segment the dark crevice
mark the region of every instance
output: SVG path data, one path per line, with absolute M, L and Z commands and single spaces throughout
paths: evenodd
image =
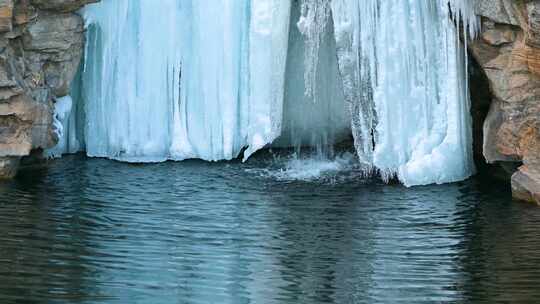
M 471 102 L 471 108 L 473 140 L 473 150 L 475 163 L 479 176 L 490 180 L 509 181 L 512 174 L 519 167 L 520 163 L 508 162 L 498 162 L 491 164 L 487 163 L 483 153 L 484 133 L 483 127 L 494 97 L 490 87 L 489 81 L 483 69 L 471 54 L 469 56 L 469 75 Z
M 488 165 L 483 155 L 483 143 L 484 139 L 483 130 L 483 125 L 489 111 L 493 96 L 490 89 L 488 78 L 482 68 L 471 54 L 468 56 L 469 60 L 469 75 L 471 102 L 471 113 L 473 121 L 472 131 L 473 133 L 473 148 L 475 164 L 480 172 L 486 170 Z

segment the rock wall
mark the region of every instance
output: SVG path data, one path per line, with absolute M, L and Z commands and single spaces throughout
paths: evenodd
M 540 203 L 540 1 L 512 0 L 475 0 L 477 14 L 481 16 L 482 30 L 479 39 L 471 43 L 470 50 L 487 77 L 493 98 L 483 128 L 483 153 L 487 162 L 500 164 L 512 168 L 508 164 L 517 163 L 521 165 L 511 178 L 513 194 L 518 199 Z M 473 100 L 473 104 L 481 101 Z
M 83 25 L 82 18 L 73 12 L 83 5 L 98 0 L 0 0 L 0 178 L 9 178 L 15 174 L 21 157 L 28 155 L 34 150 L 45 149 L 54 146 L 58 139 L 53 129 L 53 110 L 55 98 L 67 95 L 72 80 L 80 63 L 84 44 Z

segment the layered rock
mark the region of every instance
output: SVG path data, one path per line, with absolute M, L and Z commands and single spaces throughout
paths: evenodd
M 53 125 L 53 111 L 55 98 L 67 95 L 72 81 L 81 59 L 84 42 L 82 18 L 72 12 L 87 3 L 94 2 L 96 0 L 0 0 L 0 178 L 8 178 L 14 175 L 21 157 L 28 155 L 34 150 L 44 149 L 54 146 L 58 140 Z
M 540 1 L 496 0 L 476 0 L 476 9 L 482 20 L 482 31 L 480 37 L 470 45 L 470 49 L 488 78 L 493 98 L 490 109 L 484 124 L 484 137 L 483 154 L 488 162 L 505 164 L 515 162 L 522 164 L 512 176 L 512 190 L 516 198 L 540 203 Z
M 92 3 L 98 2 L 100 0 L 31 0 L 32 4 L 37 7 L 41 9 L 48 10 L 53 10 L 61 12 L 72 12 L 78 9 L 87 4 Z

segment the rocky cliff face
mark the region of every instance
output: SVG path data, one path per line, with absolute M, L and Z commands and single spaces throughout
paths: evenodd
M 482 20 L 482 32 L 479 38 L 471 44 L 470 50 L 482 68 L 488 80 L 493 99 L 484 126 L 483 154 L 489 163 L 498 163 L 504 165 L 511 163 L 520 163 L 520 167 L 511 177 L 514 196 L 519 199 L 540 203 L 540 1 L 510 0 L 476 0 L 476 9 Z
M 57 140 L 52 124 L 54 102 L 55 98 L 67 95 L 72 81 L 81 59 L 84 42 L 82 18 L 73 12 L 86 3 L 95 2 L 97 0 L 0 0 L 0 178 L 8 178 L 14 176 L 21 157 L 28 155 L 34 150 L 46 149 L 54 145 Z

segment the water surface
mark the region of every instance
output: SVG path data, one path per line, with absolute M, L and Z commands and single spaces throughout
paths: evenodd
M 53 162 L 46 168 L 23 171 L 15 181 L 0 183 L 0 303 L 347 303 L 534 302 L 540 298 L 540 208 L 512 202 L 509 192 L 502 186 L 474 179 L 449 185 L 408 188 L 359 179 L 354 168 L 350 170 L 346 158 L 327 164 L 276 162 L 263 155 L 244 164 L 237 162 L 210 163 L 197 161 L 173 162 L 151 165 L 136 165 L 79 156 L 70 156 Z

